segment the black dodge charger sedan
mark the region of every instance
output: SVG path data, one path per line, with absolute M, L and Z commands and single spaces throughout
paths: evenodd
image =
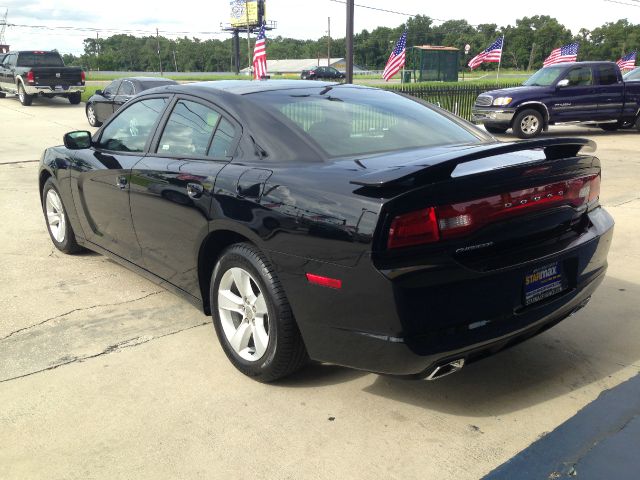
M 588 139 L 550 138 L 503 144 L 468 123 L 432 105 L 391 92 L 359 86 L 303 81 L 219 81 L 162 87 L 140 93 L 113 116 L 93 137 L 82 131 L 67 133 L 63 146 L 46 149 L 40 163 L 39 186 L 48 230 L 55 247 L 69 254 L 86 248 L 106 255 L 179 294 L 211 316 L 224 353 L 241 372 L 264 382 L 294 373 L 311 359 L 382 373 L 435 379 L 458 370 L 466 363 L 501 350 L 544 331 L 583 307 L 604 277 L 614 220 L 599 204 L 600 162 L 585 149 L 595 147 Z
M 115 112 L 135 95 L 145 90 L 166 85 L 177 85 L 176 81 L 169 79 L 158 77 L 128 77 L 117 79 L 108 84 L 103 90 L 98 90 L 87 100 L 85 109 L 88 122 L 92 127 L 99 127 Z

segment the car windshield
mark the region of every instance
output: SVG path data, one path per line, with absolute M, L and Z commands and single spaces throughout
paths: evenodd
M 413 148 L 478 143 L 484 140 L 480 133 L 421 103 L 391 92 L 374 89 L 354 87 L 329 87 L 270 91 L 246 95 L 249 99 L 282 115 L 315 141 L 330 156 L 348 156 Z
M 56 52 L 23 52 L 18 55 L 17 66 L 22 67 L 34 66 L 49 67 L 63 67 L 64 64 L 60 55 Z
M 636 69 L 631 71 L 625 74 L 623 78 L 624 81 L 636 81 L 640 80 L 640 67 Z
M 549 86 L 553 84 L 565 70 L 566 68 L 562 66 L 558 67 L 550 67 L 544 68 L 539 70 L 523 83 L 523 85 L 528 86 Z

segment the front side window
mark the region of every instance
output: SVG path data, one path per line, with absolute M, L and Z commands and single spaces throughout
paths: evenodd
M 570 70 L 566 77 L 569 81 L 569 86 L 588 86 L 593 85 L 592 73 L 592 69 L 589 67 L 578 67 Z
M 624 81 L 640 81 L 640 68 L 637 69 L 632 71 L 624 75 Z
M 146 144 L 153 133 L 153 128 L 164 109 L 167 99 L 165 98 L 153 98 L 134 103 L 124 109 L 105 127 L 99 141 L 98 147 L 107 150 L 125 152 L 143 152 Z
M 421 103 L 391 92 L 358 87 L 337 86 L 301 90 L 263 92 L 245 96 L 253 101 L 284 116 L 318 144 L 330 156 L 346 156 L 405 149 L 458 144 L 480 143 L 483 139 L 480 134 L 474 134 L 472 129 Z
M 103 95 L 106 96 L 114 96 L 117 92 L 121 82 L 121 80 L 116 80 L 107 85 L 103 91 Z
M 198 103 L 184 100 L 180 100 L 175 106 L 168 120 L 157 148 L 157 153 L 172 156 L 207 156 L 211 136 L 220 118 L 220 114 L 208 107 Z
M 612 65 L 604 65 L 598 66 L 599 80 L 599 85 L 612 85 L 618 83 L 618 76 L 615 67 Z
M 560 75 L 564 72 L 566 67 L 562 66 L 554 66 L 550 67 L 547 67 L 539 70 L 523 83 L 523 85 L 528 86 L 551 86 L 559 79 Z

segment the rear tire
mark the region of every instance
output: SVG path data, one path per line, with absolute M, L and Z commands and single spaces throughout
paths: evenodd
M 18 97 L 20 101 L 23 106 L 29 106 L 31 105 L 33 100 L 33 96 L 26 93 L 26 92 L 22 83 L 18 83 Z
M 48 232 L 53 243 L 58 250 L 68 254 L 73 254 L 84 250 L 78 244 L 60 195 L 53 178 L 49 178 L 45 183 L 42 194 L 42 206 Z
M 542 115 L 536 110 L 530 109 L 526 109 L 517 114 L 513 121 L 513 131 L 516 136 L 522 139 L 529 139 L 538 136 L 542 133 L 544 125 Z
M 302 368 L 308 362 L 308 356 L 299 330 L 281 284 L 277 278 L 275 270 L 264 254 L 251 244 L 241 243 L 230 246 L 223 252 L 212 274 L 210 293 L 210 302 L 214 326 L 222 348 L 233 365 L 242 373 L 261 382 L 270 382 L 287 376 Z
M 79 104 L 81 101 L 81 93 L 79 92 L 74 92 L 70 94 L 69 93 L 68 98 L 69 102 L 74 105 Z
M 484 126 L 487 131 L 492 134 L 505 134 L 508 129 L 508 127 L 494 126 L 485 124 Z

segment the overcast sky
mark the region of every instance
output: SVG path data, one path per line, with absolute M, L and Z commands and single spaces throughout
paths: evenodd
M 229 0 L 162 2 L 149 9 L 149 3 L 126 0 L 114 0 L 99 2 L 79 2 L 75 0 L 0 0 L 0 5 L 7 5 L 9 9 L 8 23 L 24 25 L 67 26 L 78 28 L 88 27 L 137 30 L 136 35 L 154 32 L 156 27 L 165 32 L 192 32 L 189 37 L 225 39 L 226 34 L 203 34 L 194 32 L 216 32 L 220 30 L 220 22 L 229 22 Z M 493 23 L 503 26 L 514 23 L 517 18 L 542 14 L 554 16 L 576 34 L 581 27 L 592 29 L 606 22 L 626 18 L 633 23 L 640 23 L 640 8 L 598 0 L 569 1 L 563 0 L 537 0 L 533 2 L 503 1 L 487 2 L 472 0 L 452 0 L 435 2 L 423 0 L 356 0 L 356 4 L 396 10 L 410 14 L 421 14 L 442 20 L 465 18 L 470 24 Z M 343 37 L 345 33 L 345 5 L 328 0 L 267 0 L 267 19 L 278 21 L 278 29 L 270 34 L 298 38 L 318 38 L 326 33 L 327 17 L 331 17 L 331 37 Z M 76 31 L 44 30 L 22 27 L 7 27 L 6 40 L 14 49 L 57 49 L 62 52 L 79 54 L 83 52 L 82 40 L 96 33 Z M 405 22 L 406 16 L 380 12 L 356 7 L 355 18 L 355 30 L 372 29 L 378 26 L 393 27 Z M 163 33 L 167 37 L 174 38 L 182 35 Z M 101 37 L 110 36 L 109 32 L 100 32 Z

